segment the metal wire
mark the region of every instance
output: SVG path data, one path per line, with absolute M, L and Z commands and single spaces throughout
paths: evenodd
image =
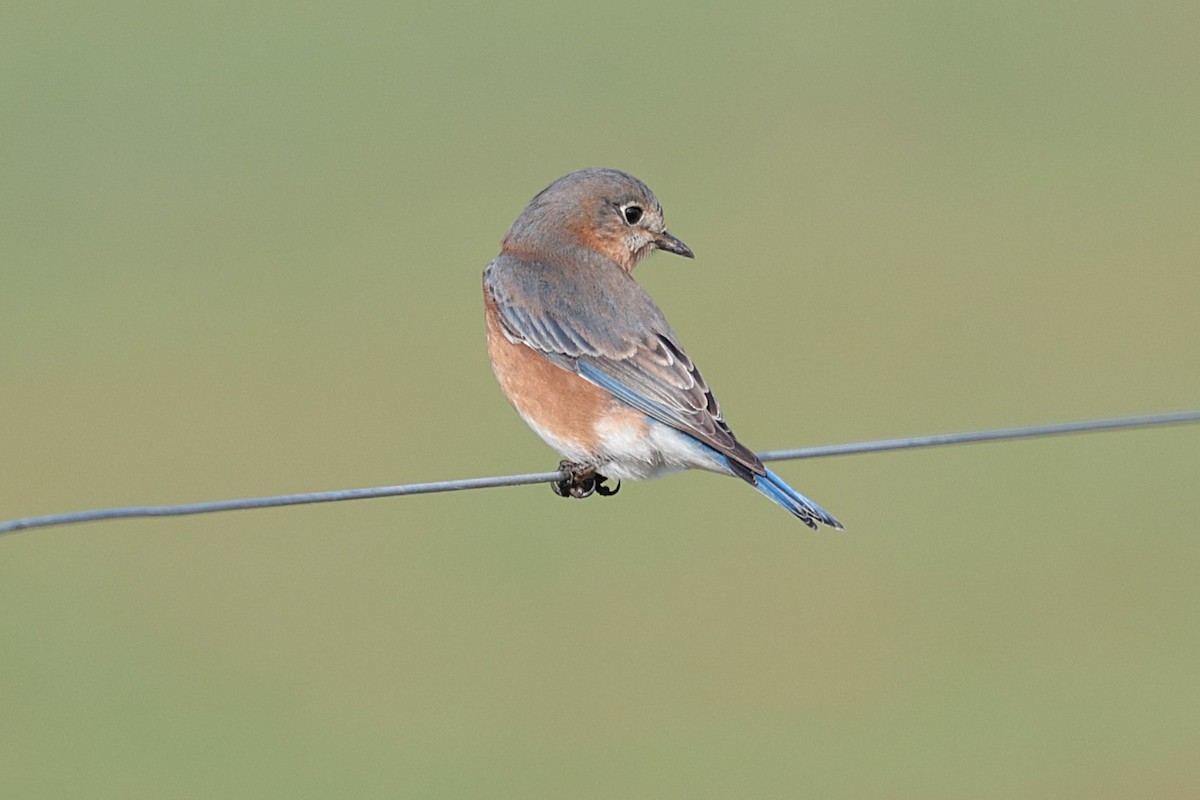
M 772 451 L 759 454 L 761 461 L 789 460 L 941 446 L 980 442 L 1029 438 L 1078 433 L 1200 422 L 1200 410 L 1072 422 L 962 433 L 942 434 L 856 443 Z
M 427 483 L 328 491 L 172 505 L 136 506 L 89 510 L 23 518 L 0 522 L 0 535 L 28 529 L 115 519 L 178 516 L 228 511 L 455 491 L 546 483 L 568 477 L 563 471 L 443 481 Z M 992 441 L 1200 422 L 1200 410 L 971 432 L 934 435 L 773 451 L 758 454 L 763 462 L 813 458 Z

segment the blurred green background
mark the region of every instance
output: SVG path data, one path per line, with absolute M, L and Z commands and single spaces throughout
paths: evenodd
M 707 375 L 740 437 L 759 450 L 1200 406 L 1200 5 L 1179 3 L 651 4 L 117 4 L 8 4 L 0 39 L 0 519 L 123 504 L 180 502 L 553 469 L 558 459 L 519 420 L 493 383 L 483 345 L 479 277 L 528 198 L 561 174 L 586 165 L 623 167 L 653 187 L 696 262 L 658 255 L 637 271 Z M 1194 798 L 1200 790 L 1200 426 L 780 464 L 779 472 L 846 522 L 848 532 L 813 534 L 756 493 L 727 479 L 696 473 L 627 486 L 615 500 L 561 501 L 543 486 L 35 531 L 0 539 L 0 772 L 6 797 L 487 797 Z

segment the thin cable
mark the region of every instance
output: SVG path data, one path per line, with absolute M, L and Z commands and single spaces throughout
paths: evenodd
M 0 535 L 26 529 L 113 519 L 180 516 L 217 512 L 386 497 L 521 485 L 554 481 L 566 477 L 562 471 L 530 474 L 454 480 L 427 483 L 327 491 L 171 505 L 118 507 L 48 515 L 0 522 Z
M 529 474 L 442 481 L 427 483 L 328 491 L 173 505 L 139 506 L 99 509 L 31 517 L 0 522 L 0 535 L 28 529 L 115 519 L 180 516 L 217 512 L 329 502 L 546 483 L 568 477 L 564 472 L 545 472 Z M 1200 422 L 1200 410 L 1181 412 L 949 434 L 943 434 L 876 441 L 772 451 L 758 455 L 764 461 L 791 460 L 981 442 Z
M 1200 421 L 1200 410 L 1119 418 L 1114 418 L 972 432 L 934 435 L 774 451 L 758 454 L 761 461 L 790 460 L 940 446 L 980 442 L 1029 438 L 1078 433 L 1190 423 Z

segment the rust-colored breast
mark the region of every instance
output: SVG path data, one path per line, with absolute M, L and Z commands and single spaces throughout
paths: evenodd
M 561 452 L 568 447 L 574 452 L 562 452 L 569 458 L 596 459 L 599 444 L 596 424 L 612 407 L 614 400 L 608 393 L 575 374 L 556 366 L 535 350 L 521 343 L 510 342 L 504 334 L 494 300 L 485 288 L 484 293 L 487 342 L 493 369 L 503 391 L 517 410 L 550 445 Z

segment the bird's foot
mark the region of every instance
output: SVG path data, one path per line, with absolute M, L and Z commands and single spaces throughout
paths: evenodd
M 620 489 L 619 480 L 614 488 L 605 485 L 606 477 L 598 473 L 593 466 L 564 460 L 559 465 L 560 471 L 569 473 L 568 477 L 551 483 L 552 490 L 561 497 L 572 497 L 582 499 L 595 493 L 605 497 L 615 495 Z

